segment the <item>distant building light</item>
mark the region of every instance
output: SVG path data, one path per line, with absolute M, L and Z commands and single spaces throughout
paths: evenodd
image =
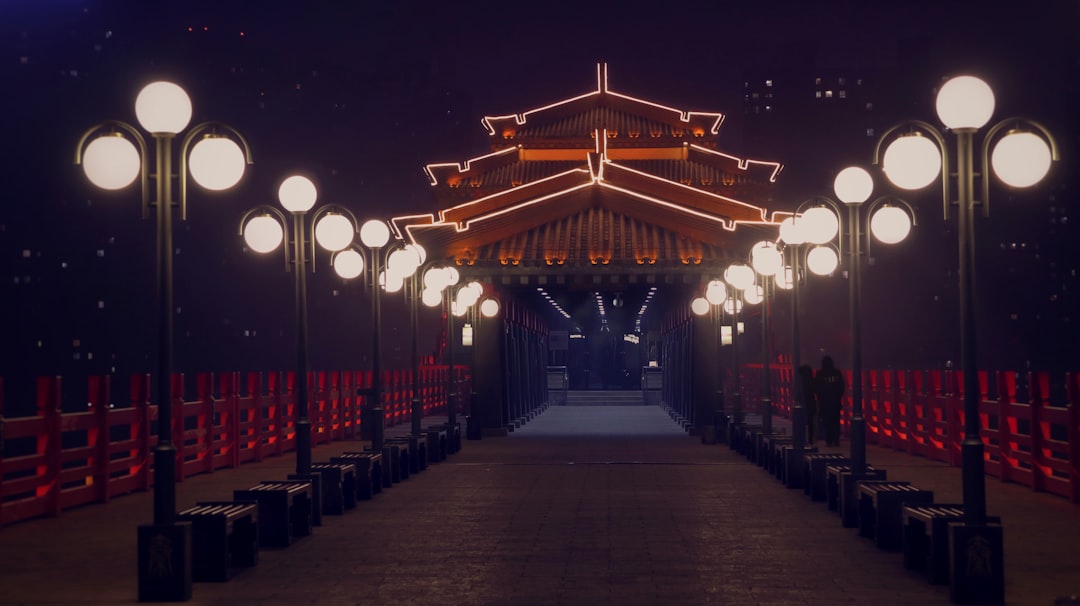
M 67 262 L 61 262 L 61 267 L 62 269 L 66 269 L 68 266 Z
M 97 303 L 98 310 L 99 309 L 104 309 L 105 305 L 105 303 L 103 300 L 99 300 Z
M 838 79 L 838 83 L 841 87 L 842 86 L 846 85 L 846 78 L 844 77 L 839 77 Z
M 24 249 L 22 252 L 22 257 L 25 258 L 30 258 L 31 256 L 31 251 L 28 249 Z
M 74 339 L 72 343 L 72 348 L 76 348 L 80 347 L 81 343 L 82 342 L 78 339 Z
M 872 128 L 867 128 L 866 131 L 866 136 L 869 137 L 873 137 L 874 135 L 874 129 Z
M 815 97 L 818 98 L 822 98 L 822 94 L 820 90 L 819 90 L 815 92 Z
M 768 87 L 772 87 L 773 85 L 773 80 L 771 79 L 766 79 L 765 82 L 765 86 Z
M 832 98 L 833 96 L 833 91 L 831 90 L 826 90 L 825 93 L 825 97 L 828 98 Z
M 102 259 L 105 255 L 105 251 L 102 249 L 98 249 L 96 252 L 96 256 Z

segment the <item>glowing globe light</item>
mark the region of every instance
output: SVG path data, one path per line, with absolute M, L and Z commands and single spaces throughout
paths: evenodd
M 761 241 L 751 247 L 751 264 L 755 272 L 764 276 L 771 276 L 776 274 L 783 266 L 783 258 L 773 242 Z
M 173 83 L 162 81 L 150 83 L 143 88 L 137 96 L 135 104 L 135 112 L 138 121 L 143 128 L 152 133 L 169 134 L 176 134 L 183 130 L 189 124 L 192 114 L 192 107 L 190 99 L 184 89 Z
M 744 290 L 753 285 L 755 278 L 754 270 L 746 264 L 733 264 L 724 270 L 724 280 L 730 285 L 738 290 Z
M 802 223 L 796 221 L 794 217 L 785 218 L 780 224 L 779 229 L 779 235 L 782 241 L 787 244 L 794 245 L 803 244 L 806 240 L 801 228 Z
M 258 253 L 267 253 L 273 251 L 282 243 L 284 234 L 282 225 L 274 218 L 268 215 L 255 216 L 245 224 L 243 230 L 243 237 L 245 242 L 250 249 Z
M 912 225 L 911 219 L 906 211 L 896 206 L 884 206 L 874 212 L 870 219 L 870 229 L 875 238 L 886 244 L 894 244 L 904 240 L 909 235 Z
M 317 199 L 317 190 L 313 182 L 305 176 L 294 175 L 285 179 L 279 187 L 278 198 L 283 208 L 292 213 L 301 213 L 309 211 L 314 205 Z
M 691 302 L 691 312 L 698 316 L 703 316 L 709 311 L 710 303 L 703 297 L 695 297 Z
M 108 190 L 119 190 L 129 185 L 140 175 L 141 163 L 138 151 L 133 143 L 119 135 L 109 135 L 95 138 L 88 144 L 83 153 L 82 166 L 85 175 L 95 186 Z
M 823 244 L 834 239 L 839 231 L 839 217 L 830 209 L 823 206 L 807 209 L 799 220 L 802 224 L 801 228 L 807 242 L 815 244 Z
M 368 220 L 361 226 L 360 233 L 360 237 L 363 244 L 369 248 L 379 248 L 385 245 L 389 240 L 390 236 L 390 232 L 389 228 L 384 221 L 378 220 Z
M 991 156 L 991 163 L 994 173 L 1007 185 L 1018 188 L 1030 187 L 1043 179 L 1049 171 L 1052 160 L 1050 148 L 1044 139 L 1030 132 L 1016 131 L 1009 133 L 996 144 Z
M 364 261 L 363 257 L 358 251 L 351 249 L 347 249 L 336 254 L 333 258 L 332 264 L 336 274 L 344 279 L 353 279 L 361 275 L 364 269 Z
M 443 267 L 434 267 L 426 270 L 423 276 L 423 282 L 425 289 L 433 290 L 437 292 L 442 290 L 447 285 L 446 281 L 448 277 Z
M 817 246 L 807 253 L 807 266 L 810 271 L 817 275 L 828 275 L 833 273 L 839 265 L 839 260 L 836 251 L 830 247 L 826 246 Z
M 429 307 L 434 307 L 442 302 L 442 291 L 434 288 L 425 288 L 420 294 L 420 300 Z
M 500 310 L 500 305 L 497 299 L 492 298 L 488 298 L 480 303 L 480 310 L 482 317 L 489 318 L 497 316 Z
M 395 293 L 402 290 L 404 283 L 404 277 L 392 271 L 382 272 L 382 282 L 384 289 L 387 293 Z
M 460 317 L 464 316 L 467 310 L 467 306 L 462 305 L 457 301 L 451 301 L 451 312 L 454 317 Z
M 704 297 L 709 304 L 718 305 L 727 299 L 727 290 L 725 284 L 719 280 L 712 280 L 707 284 Z
M 414 243 L 405 244 L 405 249 L 412 252 L 416 256 L 416 261 L 415 263 L 417 267 L 421 266 L 427 260 L 425 247 Z
M 861 204 L 869 198 L 873 191 L 873 178 L 863 167 L 851 166 L 840 171 L 834 179 L 834 192 L 839 200 L 847 204 Z
M 908 135 L 896 139 L 889 144 L 882 157 L 882 169 L 889 181 L 898 187 L 908 190 L 922 189 L 937 180 L 941 172 L 942 166 L 941 150 L 927 137 L 919 135 Z
M 451 266 L 446 266 L 443 271 L 445 272 L 446 276 L 444 280 L 447 286 L 454 286 L 459 282 L 460 278 L 460 273 L 455 267 Z
M 410 250 L 406 248 L 402 248 L 393 251 L 389 256 L 387 262 L 387 269 L 403 279 L 412 275 L 418 267 L 418 257 L 415 251 Z
M 246 159 L 242 150 L 236 142 L 226 137 L 208 136 L 199 141 L 192 149 L 188 161 L 188 168 L 193 179 L 201 186 L 209 190 L 218 191 L 229 189 L 237 184 L 243 176 L 246 166 Z
M 975 128 L 983 127 L 990 119 L 996 106 L 993 92 L 989 85 L 981 79 L 971 76 L 958 76 L 947 81 L 938 92 L 936 99 L 936 111 L 941 122 L 950 129 Z
M 764 299 L 764 289 L 759 285 L 755 285 L 750 288 L 743 291 L 743 298 L 746 303 L 752 305 L 760 304 Z
M 343 250 L 353 242 L 355 232 L 352 222 L 346 216 L 338 214 L 327 214 L 320 218 L 315 225 L 315 237 L 318 244 L 326 250 L 333 252 Z
M 456 301 L 457 304 L 464 309 L 466 309 L 475 303 L 479 299 L 479 294 L 473 289 L 467 286 L 460 289 L 457 294 Z

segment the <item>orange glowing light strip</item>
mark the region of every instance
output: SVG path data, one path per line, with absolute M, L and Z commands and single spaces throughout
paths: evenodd
M 499 192 L 446 209 L 438 211 L 440 223 L 446 223 L 446 214 L 456 210 L 469 207 L 503 195 L 511 189 Z M 512 191 L 520 192 L 536 186 L 547 181 L 552 180 L 575 173 L 585 173 L 589 171 L 580 168 L 566 171 L 537 180 L 513 189 Z M 571 191 L 577 187 L 566 190 L 561 191 Z
M 783 168 L 782 164 L 778 162 L 748 159 L 740 158 L 736 156 L 713 150 L 694 144 L 689 144 L 690 148 L 702 153 L 719 156 L 736 161 L 740 170 L 748 170 L 751 164 L 773 167 L 773 171 L 769 179 L 770 182 L 774 182 Z
M 432 186 L 438 185 L 438 181 L 432 172 L 432 168 L 441 167 L 456 167 L 459 173 L 464 173 L 469 171 L 473 162 L 481 161 L 485 159 L 519 151 L 520 146 L 513 146 L 484 155 L 468 159 L 461 163 L 447 162 L 449 163 L 437 163 L 429 164 L 424 166 L 424 171 L 427 175 Z
M 669 185 L 691 191 L 699 195 L 723 201 L 761 212 L 763 222 L 769 222 L 765 220 L 765 209 L 760 207 L 724 196 L 706 191 L 666 179 L 661 178 L 654 175 L 625 166 L 621 164 L 616 164 L 619 168 L 652 180 L 659 181 Z M 676 208 L 678 205 L 671 204 Z
M 714 119 L 709 133 L 716 135 L 726 115 L 718 112 L 699 112 L 685 111 L 610 90 L 608 83 L 607 63 L 599 63 L 597 67 L 597 89 L 565 100 L 556 102 L 521 113 L 498 116 L 486 116 L 480 121 L 491 136 L 495 136 L 496 132 L 491 121 L 507 120 L 513 118 L 518 126 L 526 124 L 529 115 L 571 103 L 600 94 L 607 94 L 634 102 L 654 107 L 677 115 L 681 122 L 688 123 L 694 115 Z

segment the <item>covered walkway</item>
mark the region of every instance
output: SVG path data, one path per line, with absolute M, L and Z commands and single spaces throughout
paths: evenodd
M 461 452 L 394 486 L 342 516 L 328 516 L 314 534 L 285 549 L 260 551 L 260 563 L 224 583 L 196 583 L 192 604 L 796 604 L 948 604 L 948 586 L 930 586 L 920 574 L 903 569 L 899 553 L 882 551 L 842 526 L 837 515 L 797 490 L 786 489 L 772 476 L 725 446 L 705 445 L 685 433 L 659 406 L 552 407 L 508 437 L 466 442 Z M 148 491 L 0 530 L 0 604 L 115 604 L 136 602 L 136 525 L 150 520 L 152 495 Z M 1058 596 L 1080 591 L 1080 510 L 1065 500 L 1013 484 L 988 483 L 988 511 L 1005 520 L 1007 604 L 1050 606 Z M 179 486 L 179 506 L 230 497 L 232 490 L 263 479 L 278 479 L 293 471 L 291 455 L 190 479 Z M 957 468 L 870 446 L 868 459 L 891 475 L 936 491 L 940 502 L 959 499 L 960 476 Z M 356 443 L 335 443 L 315 448 L 315 461 L 356 448 Z

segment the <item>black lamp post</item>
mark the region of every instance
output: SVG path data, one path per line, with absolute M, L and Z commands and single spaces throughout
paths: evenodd
M 141 184 L 143 217 L 148 219 L 150 206 L 156 206 L 158 343 L 157 362 L 158 441 L 154 449 L 154 525 L 139 527 L 139 600 L 144 601 L 170 601 L 191 599 L 191 526 L 176 523 L 176 450 L 172 437 L 173 307 L 173 249 L 172 217 L 174 203 L 180 207 L 181 220 L 186 219 L 187 173 L 206 190 L 226 190 L 237 184 L 251 160 L 246 142 L 237 131 L 221 123 L 205 122 L 189 129 L 179 145 L 179 170 L 174 173 L 172 154 L 174 138 L 188 126 L 192 113 L 191 99 L 179 85 L 158 80 L 144 87 L 136 98 L 135 109 L 138 122 L 154 138 L 155 148 L 152 159 L 144 137 L 133 125 L 118 121 L 102 122 L 85 132 L 77 145 L 75 163 L 82 165 L 86 176 L 94 185 L 111 191 L 126 188 L 138 178 Z M 174 180 L 178 180 L 179 199 L 174 199 Z M 154 180 L 154 201 L 150 199 L 150 179 Z M 167 568 L 160 565 L 167 560 L 172 564 Z
M 955 173 L 945 136 L 936 127 L 919 120 L 906 121 L 884 132 L 874 151 L 874 163 L 881 163 L 888 180 L 902 189 L 922 189 L 941 179 L 943 212 L 947 220 L 949 205 L 957 204 L 961 366 L 963 372 L 964 436 L 961 444 L 964 524 L 951 527 L 950 540 L 952 559 L 951 590 L 954 601 L 965 603 L 997 603 L 1004 599 L 1001 526 L 987 523 L 983 442 L 980 436 L 979 392 L 974 291 L 974 227 L 975 205 L 982 204 L 984 216 L 989 214 L 989 172 L 993 172 L 1007 187 L 1024 188 L 1040 183 L 1058 157 L 1057 145 L 1049 131 L 1036 121 L 1015 117 L 1001 120 L 988 129 L 982 140 L 980 165 L 975 167 L 975 135 L 993 116 L 995 101 L 992 89 L 981 79 L 971 76 L 957 76 L 943 83 L 936 96 L 936 110 L 941 123 L 956 135 L 956 160 Z M 981 176 L 981 199 L 975 200 L 975 175 Z M 950 198 L 950 182 L 956 176 L 957 200 Z M 882 145 L 888 140 L 889 144 L 882 154 Z M 986 574 L 971 574 L 985 569 Z
M 334 205 L 323 206 L 311 215 L 309 224 L 305 226 L 305 217 L 317 200 L 317 190 L 311 179 L 297 175 L 289 177 L 282 182 L 278 191 L 279 203 L 292 216 L 291 224 L 277 208 L 264 205 L 248 211 L 241 220 L 240 231 L 248 248 L 258 253 L 270 253 L 285 241 L 292 241 L 292 255 L 290 259 L 289 246 L 283 247 L 287 271 L 294 271 L 296 346 L 295 390 L 297 407 L 296 438 L 296 473 L 303 476 L 311 473 L 311 451 L 312 447 L 308 381 L 309 365 L 309 349 L 306 276 L 308 265 L 314 271 L 314 246 L 316 242 L 331 253 L 343 250 L 352 242 L 356 229 L 355 217 L 347 209 Z

